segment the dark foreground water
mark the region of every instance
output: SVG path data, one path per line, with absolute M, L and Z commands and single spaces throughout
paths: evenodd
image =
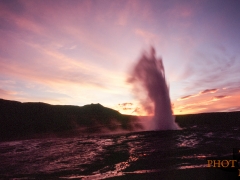
M 11 178 L 22 179 L 101 179 L 109 178 L 120 179 L 208 179 L 226 178 L 224 177 L 238 178 L 238 173 L 215 168 L 207 168 L 207 158 L 218 157 L 232 158 L 232 154 L 233 148 L 240 148 L 240 139 L 239 128 L 211 130 L 207 129 L 200 129 L 196 127 L 174 131 L 156 131 L 140 132 L 112 135 L 98 135 L 58 138 L 48 138 L 0 142 L 0 178 L 5 179 Z

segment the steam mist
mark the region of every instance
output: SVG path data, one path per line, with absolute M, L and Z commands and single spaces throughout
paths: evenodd
M 171 104 L 169 94 L 169 90 L 166 83 L 165 76 L 164 65 L 163 67 L 162 59 L 157 59 L 155 56 L 155 49 L 151 48 L 150 54 L 144 53 L 139 60 L 137 64 L 136 64 L 128 81 L 133 84 L 134 90 L 135 92 L 141 100 L 141 104 L 148 113 L 154 113 L 153 122 L 153 130 L 176 130 L 181 128 L 175 123 L 175 119 L 172 113 Z M 147 96 L 142 99 L 143 94 L 139 94 L 141 93 L 140 89 L 144 89 L 147 93 Z

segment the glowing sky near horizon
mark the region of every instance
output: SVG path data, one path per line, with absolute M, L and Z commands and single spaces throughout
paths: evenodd
M 132 93 L 131 85 L 126 82 L 129 72 L 144 50 L 148 50 L 151 45 L 155 46 L 157 57 L 163 58 L 167 80 L 170 86 L 170 93 L 174 114 L 181 114 L 223 111 L 233 111 L 240 110 L 240 14 L 240 0 L 195 0 L 187 1 L 171 0 L 167 1 L 161 0 L 79 0 L 74 1 L 60 0 L 56 1 L 44 0 L 22 0 L 8 1 L 0 0 L 0 98 L 25 102 L 43 102 L 53 104 L 83 105 L 93 103 L 98 103 L 127 114 L 143 114 L 137 100 Z

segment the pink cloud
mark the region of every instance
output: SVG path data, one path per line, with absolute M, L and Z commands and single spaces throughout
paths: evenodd
M 139 28 L 138 28 L 134 30 L 134 33 L 144 39 L 145 42 L 148 43 L 156 41 L 156 40 L 160 38 L 155 34 Z
M 0 88 L 0 92 L 1 96 L 8 95 L 12 95 L 16 94 L 16 92 L 5 90 Z
M 18 93 L 14 91 L 7 90 L 0 88 L 0 98 L 5 99 L 9 99 L 13 100 L 16 99 Z
M 210 96 L 200 95 L 195 99 L 191 99 L 184 103 L 176 102 L 175 101 L 174 112 L 176 114 L 192 114 L 206 112 L 216 112 L 227 111 L 233 107 L 237 107 L 239 106 L 238 99 L 240 99 L 239 93 L 232 93 L 230 97 L 230 95 L 220 95 L 212 97 Z

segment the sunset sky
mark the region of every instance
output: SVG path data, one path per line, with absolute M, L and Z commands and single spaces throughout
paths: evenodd
M 132 92 L 132 86 L 126 80 L 131 69 L 141 55 L 144 50 L 148 50 L 151 45 L 155 47 L 157 57 L 162 57 L 165 68 L 166 77 L 170 88 L 170 95 L 173 106 L 174 114 L 185 114 L 192 113 L 240 110 L 240 0 L 234 0 L 137 0 L 37 0 L 8 0 L 0 0 L 0 99 L 15 100 L 23 102 L 43 102 L 51 104 L 86 105 L 84 104 L 98 103 L 126 114 L 137 114 L 133 111 L 140 107 L 137 100 Z M 140 109 L 139 114 L 144 115 Z

